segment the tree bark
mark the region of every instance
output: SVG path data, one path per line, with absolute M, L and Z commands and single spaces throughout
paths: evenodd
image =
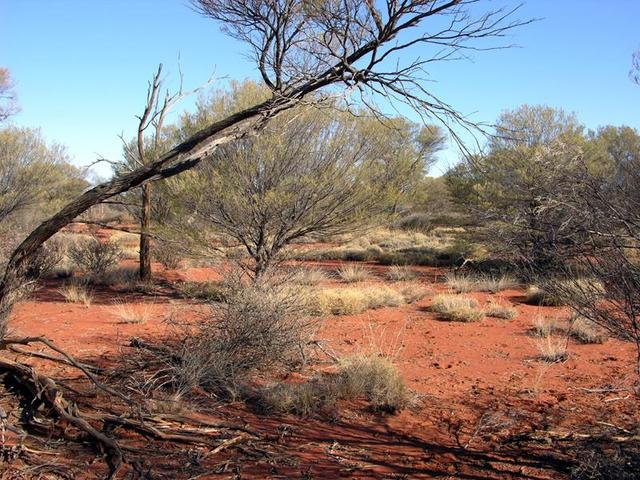
M 147 183 L 142 186 L 142 205 L 140 226 L 141 232 L 139 246 L 139 276 L 141 281 L 146 282 L 150 281 L 152 276 L 151 257 L 151 240 L 149 234 L 151 210 L 152 184 Z

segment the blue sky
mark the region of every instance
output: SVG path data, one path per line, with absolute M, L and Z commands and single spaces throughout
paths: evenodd
M 121 151 L 119 133 L 129 138 L 135 130 L 134 115 L 142 109 L 147 80 L 161 61 L 173 80 L 177 75 L 177 59 L 180 54 L 186 87 L 198 85 L 212 76 L 240 79 L 258 77 L 242 45 L 221 33 L 217 25 L 193 11 L 186 0 L 0 0 L 0 64 L 10 69 L 16 81 L 22 112 L 12 120 L 15 124 L 41 128 L 47 139 L 65 144 L 75 163 L 81 165 L 93 162 L 98 154 L 111 158 L 118 158 Z M 632 52 L 640 47 L 640 35 L 637 24 L 640 13 L 640 0 L 528 0 L 518 15 L 522 18 L 539 17 L 540 21 L 516 30 L 507 41 L 519 44 L 520 48 L 476 53 L 471 61 L 449 62 L 436 66 L 432 72 L 434 92 L 464 113 L 473 114 L 473 119 L 491 122 L 503 111 L 524 103 L 545 104 L 574 112 L 591 129 L 603 124 L 628 125 L 640 129 L 640 89 L 628 80 Z M 457 151 L 451 146 L 433 173 L 437 174 L 457 158 Z M 509 0 L 487 2 L 492 6 L 516 4 Z

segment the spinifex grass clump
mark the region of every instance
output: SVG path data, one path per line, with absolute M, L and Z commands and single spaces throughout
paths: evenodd
M 482 320 L 484 316 L 484 312 L 480 307 L 478 301 L 473 298 L 455 295 L 442 294 L 435 297 L 432 301 L 431 310 L 439 314 L 442 319 L 457 322 L 474 322 Z
M 260 391 L 258 400 L 262 408 L 269 412 L 292 413 L 304 416 L 308 416 L 321 412 L 326 412 L 334 409 L 338 401 L 362 399 L 366 400 L 373 411 L 394 413 L 403 409 L 408 404 L 409 392 L 398 370 L 388 358 L 377 355 L 368 354 L 351 356 L 341 361 L 336 372 L 317 375 L 303 383 L 280 383 L 272 385 Z

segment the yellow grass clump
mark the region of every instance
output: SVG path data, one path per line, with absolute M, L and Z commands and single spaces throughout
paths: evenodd
M 446 320 L 461 322 L 474 322 L 482 320 L 484 316 L 484 312 L 479 307 L 478 301 L 472 298 L 456 295 L 442 294 L 435 296 L 432 302 L 431 310 L 439 314 L 440 317 Z

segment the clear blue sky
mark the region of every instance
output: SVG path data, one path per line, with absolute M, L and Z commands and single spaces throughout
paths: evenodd
M 177 75 L 177 60 L 179 53 L 187 87 L 204 82 L 214 71 L 216 76 L 240 79 L 258 77 L 251 63 L 245 56 L 243 45 L 223 35 L 216 24 L 192 11 L 187 0 L 0 0 L 0 64 L 9 68 L 15 78 L 22 111 L 14 120 L 15 124 L 41 128 L 46 138 L 65 144 L 76 164 L 83 165 L 94 161 L 97 153 L 112 158 L 119 157 L 121 150 L 118 134 L 123 133 L 128 138 L 134 133 L 136 113 L 142 108 L 148 78 L 161 61 L 174 79 Z M 433 70 L 434 92 L 464 113 L 474 113 L 474 119 L 492 122 L 504 110 L 526 103 L 542 103 L 572 111 L 591 129 L 604 124 L 626 124 L 640 129 L 640 87 L 634 86 L 628 78 L 632 52 L 640 47 L 640 0 L 527 0 L 518 17 L 542 17 L 542 21 L 518 29 L 508 41 L 516 43 L 522 48 L 474 54 L 473 60 L 440 64 Z M 434 174 L 457 157 L 456 149 L 450 148 L 444 155 Z M 513 0 L 494 1 L 489 5 L 516 4 Z

